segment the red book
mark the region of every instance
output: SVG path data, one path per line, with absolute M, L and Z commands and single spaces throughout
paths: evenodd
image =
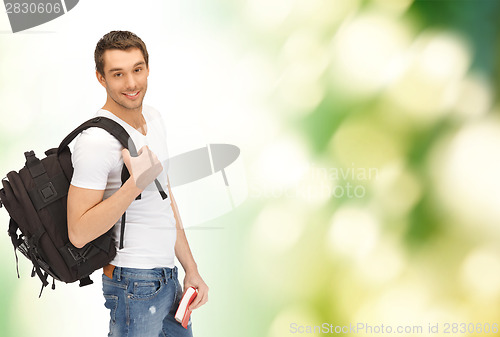
M 180 323 L 181 323 L 183 327 L 187 329 L 187 324 L 188 326 L 189 319 L 191 312 L 188 308 L 189 306 L 197 296 L 198 292 L 194 287 L 189 287 L 185 292 L 179 303 L 179 306 L 175 315 L 175 319 Z

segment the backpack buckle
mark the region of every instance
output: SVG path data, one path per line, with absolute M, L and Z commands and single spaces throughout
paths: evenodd
M 52 183 L 53 182 L 49 182 L 43 186 L 38 190 L 43 200 L 43 202 L 47 202 L 48 201 L 54 197 L 57 196 L 57 193 Z
M 28 151 L 24 152 L 24 155 L 27 160 L 30 157 L 34 157 L 35 155 L 34 151 L 32 150 L 30 151 Z

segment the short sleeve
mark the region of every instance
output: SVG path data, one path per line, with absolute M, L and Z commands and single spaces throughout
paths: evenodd
M 121 159 L 121 144 L 111 135 L 105 130 L 98 128 L 89 128 L 81 133 L 81 135 L 77 138 L 72 155 L 72 162 L 74 169 L 71 184 L 77 187 L 98 190 L 105 190 L 107 185 L 109 173 L 118 165 Z

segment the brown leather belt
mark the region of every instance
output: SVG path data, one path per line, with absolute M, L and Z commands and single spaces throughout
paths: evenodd
M 112 279 L 113 277 L 113 272 L 115 268 L 115 266 L 111 264 L 109 264 L 103 267 L 103 272 L 108 278 Z

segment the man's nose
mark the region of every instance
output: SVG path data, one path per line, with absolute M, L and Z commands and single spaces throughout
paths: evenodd
M 126 85 L 127 85 L 127 89 L 129 89 L 131 90 L 136 88 L 136 80 L 135 82 L 134 76 L 127 76 L 127 80 Z

